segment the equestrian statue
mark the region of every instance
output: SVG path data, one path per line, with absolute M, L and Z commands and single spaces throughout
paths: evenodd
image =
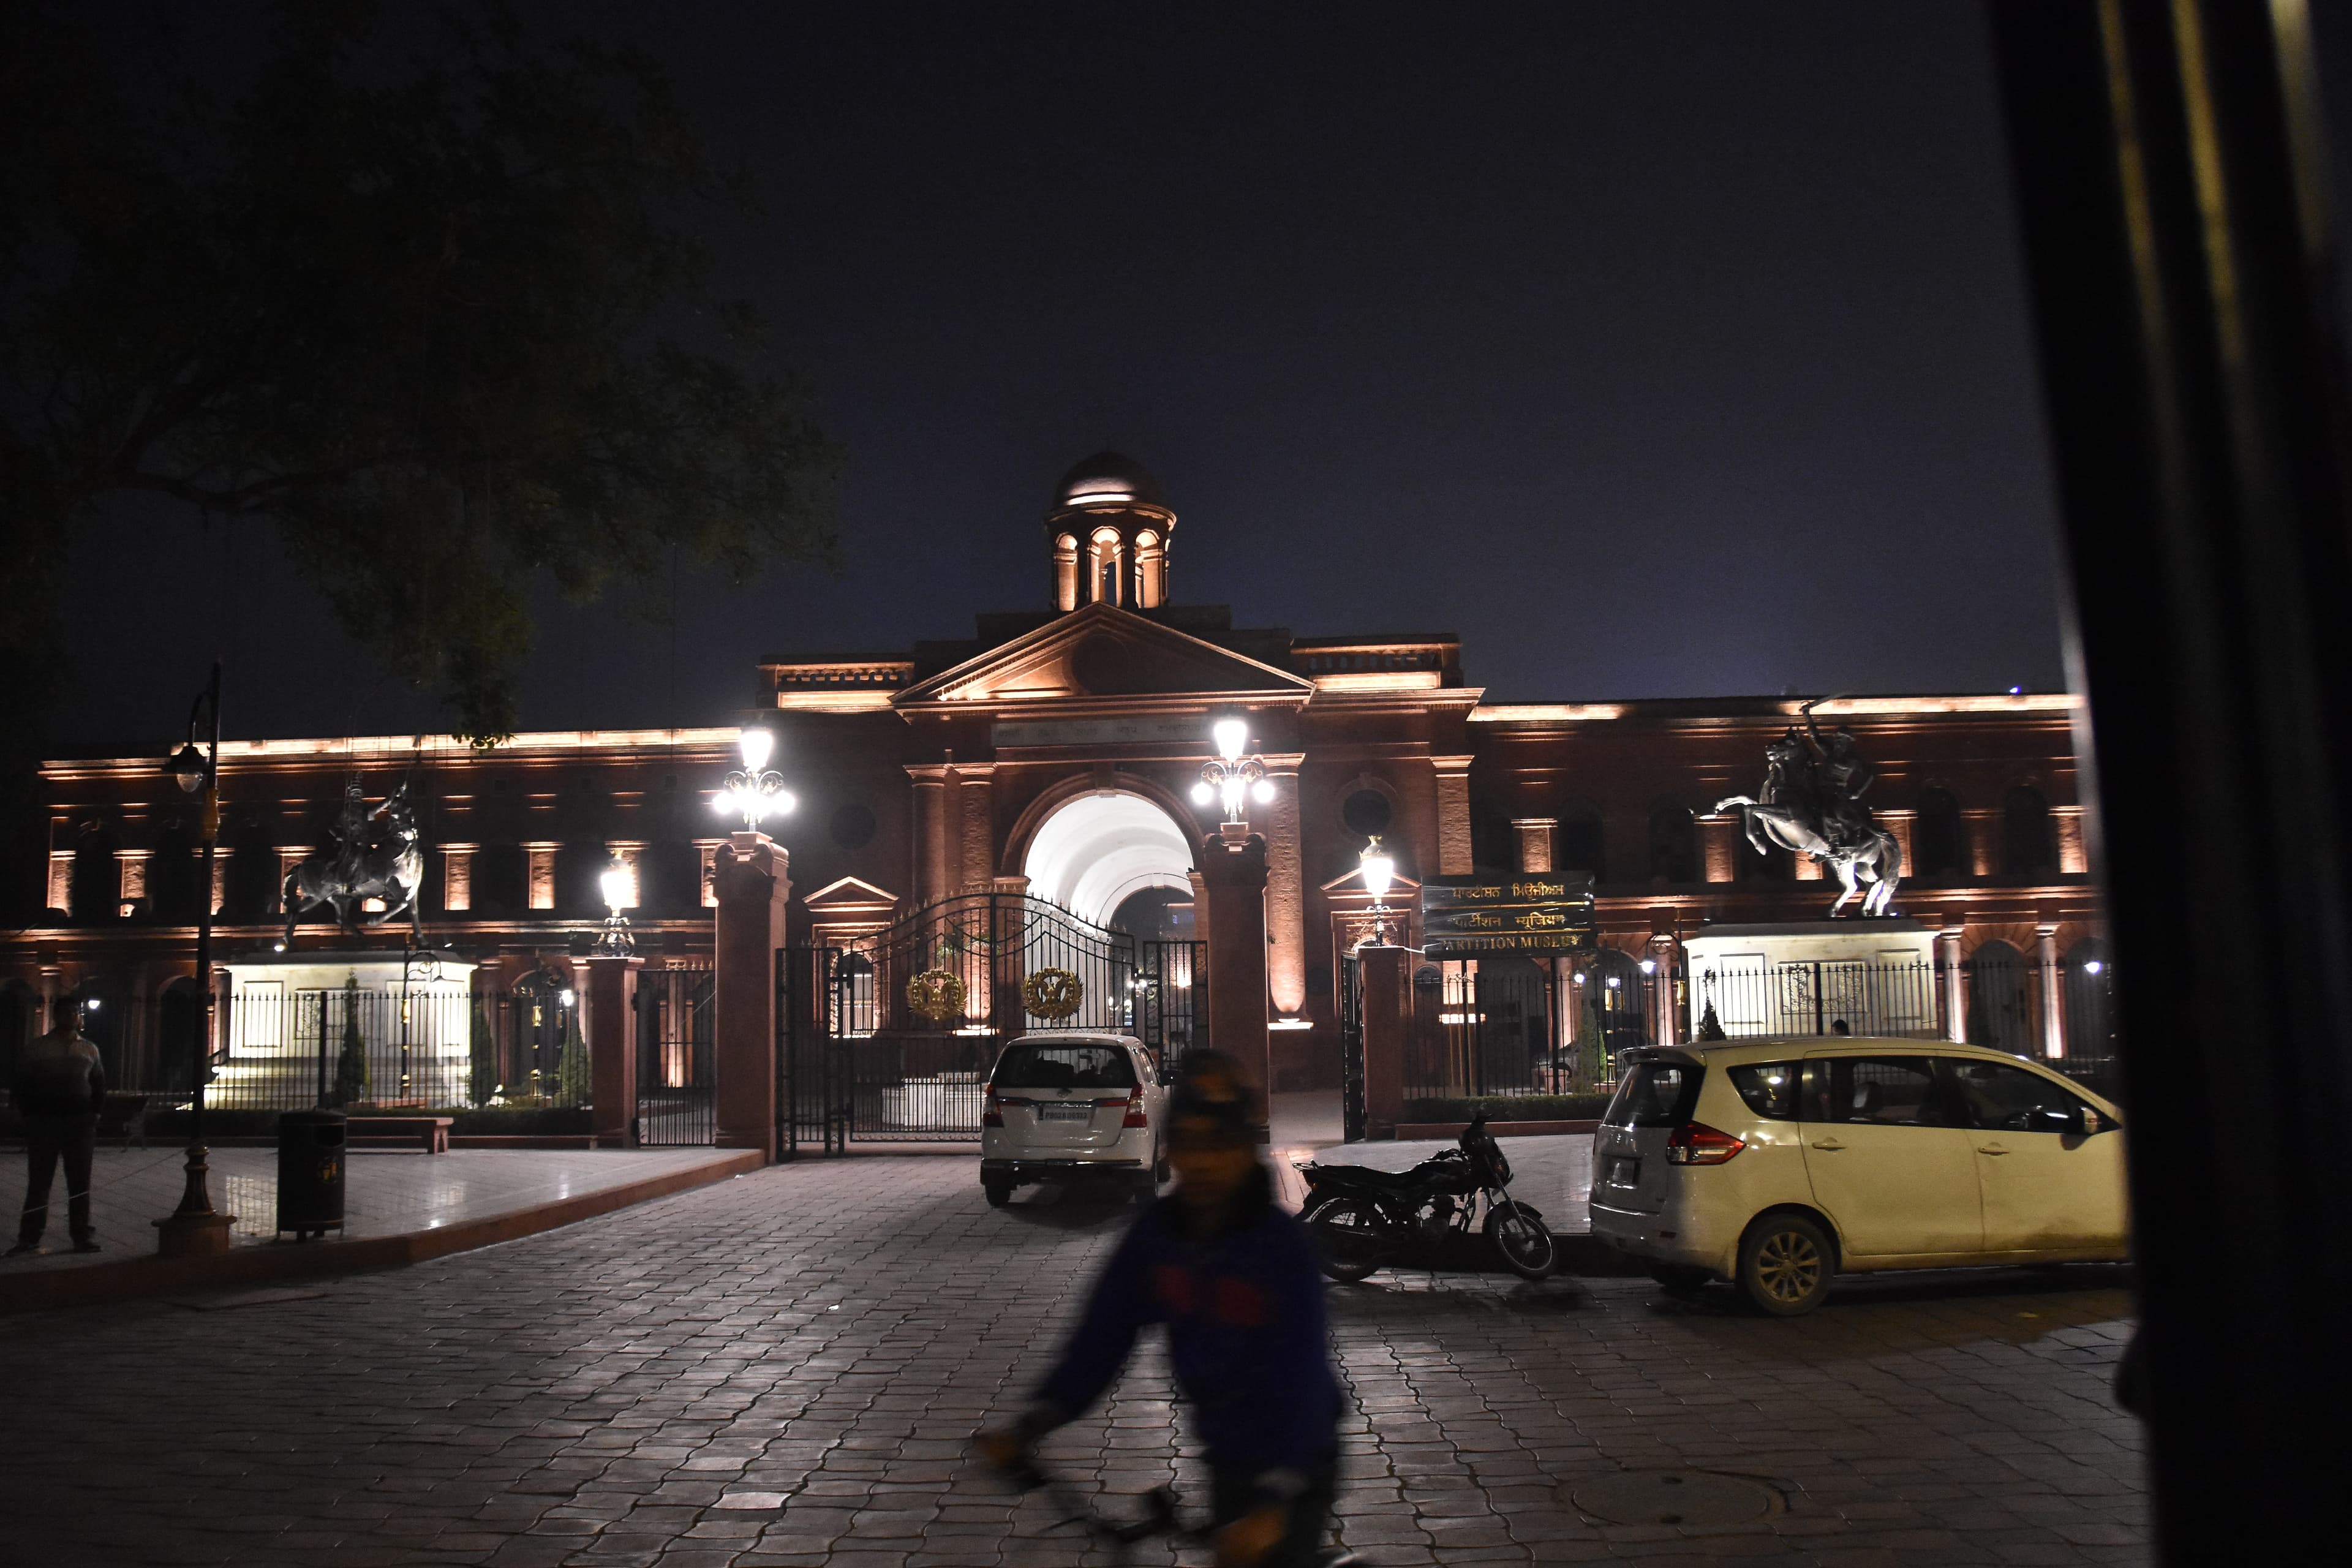
M 1717 814 L 1736 805 L 1742 811 L 1748 838 L 1759 855 L 1768 854 L 1773 843 L 1833 868 L 1843 889 L 1828 912 L 1835 918 L 1867 883 L 1861 911 L 1865 916 L 1885 915 L 1899 882 L 1903 858 L 1895 836 L 1877 826 L 1861 797 L 1876 776 L 1876 769 L 1860 755 L 1854 735 L 1843 725 L 1824 741 L 1809 702 L 1803 705 L 1804 731 L 1792 725 L 1766 750 L 1767 775 L 1757 795 L 1730 796 L 1716 804 Z
M 285 925 L 280 946 L 289 945 L 298 918 L 322 904 L 331 906 L 342 929 L 352 930 L 354 914 L 365 899 L 382 898 L 385 910 L 373 923 L 380 925 L 405 911 L 415 941 L 423 941 L 418 900 L 425 864 L 406 779 L 399 789 L 371 811 L 356 781 L 346 785 L 341 815 L 333 832 L 335 849 L 310 854 L 286 873 L 282 891 Z

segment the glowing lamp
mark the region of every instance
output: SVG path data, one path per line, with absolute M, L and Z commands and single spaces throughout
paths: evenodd
M 616 912 L 624 907 L 634 907 L 637 900 L 634 875 L 625 863 L 617 861 L 601 873 L 599 882 L 602 896 L 609 910 Z
M 2103 972 L 2104 966 L 2102 961 L 2095 959 L 2086 960 L 2083 966 L 2086 973 L 2096 975 Z
M 1606 982 L 1607 986 L 1612 989 L 1620 988 L 1621 984 L 1621 977 L 1613 974 L 1607 977 Z
M 558 999 L 561 1005 L 567 1008 L 573 1006 L 576 1001 L 576 993 L 571 989 L 564 989 L 560 991 Z
M 1252 799 L 1261 805 L 1270 804 L 1275 800 L 1276 792 L 1272 781 L 1261 778 L 1253 784 L 1251 791 Z
M 163 772 L 175 780 L 184 792 L 192 795 L 199 793 L 204 786 L 208 772 L 206 762 L 194 742 L 190 740 L 163 765 Z
M 1654 974 L 1657 968 L 1657 962 L 1654 959 L 1646 958 L 1640 961 L 1639 966 L 1643 973 L 1646 976 Z
M 738 740 L 739 750 L 746 770 L 755 773 L 762 770 L 772 753 L 774 740 L 772 733 L 762 726 L 746 725 L 740 731 Z
M 1206 806 L 1215 801 L 1217 795 L 1215 788 L 1206 781 L 1195 784 L 1191 792 L 1192 798 L 1196 805 Z
M 1360 854 L 1360 867 L 1365 888 L 1376 906 L 1382 903 L 1393 879 L 1395 868 L 1394 858 L 1381 845 L 1375 835 Z
M 1228 719 L 1215 722 L 1211 731 L 1220 756 L 1229 763 L 1238 763 L 1244 754 L 1248 737 L 1248 727 L 1245 721 L 1238 719 Z

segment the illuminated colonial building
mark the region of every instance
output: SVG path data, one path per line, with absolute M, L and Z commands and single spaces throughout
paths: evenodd
M 1526 1005 L 1560 1009 L 1561 986 L 1629 976 L 1704 927 L 1817 920 L 1835 890 L 1811 864 L 1757 855 L 1715 800 L 1756 788 L 1764 745 L 1796 720 L 1794 700 L 1749 698 L 1494 705 L 1467 679 L 1453 633 L 1305 637 L 1234 626 L 1227 609 L 1173 598 L 1179 518 L 1150 475 L 1108 452 L 1071 470 L 1045 516 L 1039 609 L 981 615 L 973 636 L 879 658 L 775 660 L 758 668 L 756 691 L 799 808 L 770 829 L 791 854 L 793 939 L 840 939 L 964 890 L 1024 889 L 1092 922 L 1163 937 L 1191 935 L 1200 844 L 1218 814 L 1192 801 L 1218 717 L 1244 717 L 1268 786 L 1245 810 L 1266 846 L 1266 1002 L 1278 1087 L 1336 1082 L 1340 959 L 1368 925 L 1358 856 L 1374 834 L 1394 853 L 1407 945 L 1420 945 L 1409 905 L 1424 878 L 1581 871 L 1595 882 L 1601 953 L 1575 966 L 1517 958 L 1537 982 Z M 348 774 L 377 800 L 412 775 L 427 847 L 426 936 L 499 986 L 569 974 L 604 916 L 596 877 L 615 857 L 636 869 L 638 947 L 654 965 L 708 963 L 709 866 L 728 827 L 709 801 L 734 756 L 732 730 L 524 734 L 490 752 L 388 739 L 245 741 L 225 747 L 223 851 L 210 888 L 198 886 L 191 808 L 151 758 L 64 757 L 47 764 L 47 862 L 8 890 L 24 913 L 0 952 L 0 1047 L 30 1026 L 35 998 L 76 995 L 153 1004 L 186 980 L 198 900 L 212 900 L 226 959 L 268 952 L 284 869 L 323 842 Z M 1868 799 L 1905 850 L 1899 910 L 1924 923 L 1939 954 L 1969 961 L 1969 1032 L 2021 1050 L 2063 1047 L 2064 1030 L 2105 1027 L 2060 990 L 2097 950 L 2066 697 L 2028 694 L 1842 699 L 1818 706 L 1824 722 L 1850 726 L 1881 772 Z M 297 948 L 351 945 L 317 922 L 300 927 Z M 1426 983 L 1471 987 L 1455 960 Z

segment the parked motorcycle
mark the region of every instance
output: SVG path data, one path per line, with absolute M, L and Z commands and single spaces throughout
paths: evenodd
M 1301 1216 L 1318 1244 L 1323 1271 L 1332 1279 L 1356 1283 L 1388 1264 L 1413 1243 L 1441 1248 L 1454 1234 L 1469 1235 L 1474 1221 L 1510 1270 L 1530 1280 L 1545 1279 L 1559 1267 L 1559 1247 L 1538 1210 L 1508 1196 L 1511 1166 L 1479 1113 L 1459 1137 L 1456 1146 L 1401 1173 L 1309 1163 L 1300 1168 L 1309 1191 Z

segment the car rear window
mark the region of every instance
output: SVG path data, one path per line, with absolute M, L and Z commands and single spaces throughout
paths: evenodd
M 1696 1064 L 1669 1061 L 1638 1063 L 1622 1081 L 1602 1120 L 1609 1126 L 1636 1128 L 1675 1127 L 1687 1121 L 1696 1100 L 1705 1068 Z
M 1801 1102 L 1801 1063 L 1790 1061 L 1734 1066 L 1727 1070 L 1732 1084 L 1750 1111 L 1763 1119 L 1797 1121 Z
M 997 1063 L 991 1083 L 999 1089 L 1134 1089 L 1138 1084 L 1133 1060 L 1123 1047 L 1105 1045 L 1045 1045 L 1019 1041 L 1006 1047 Z

